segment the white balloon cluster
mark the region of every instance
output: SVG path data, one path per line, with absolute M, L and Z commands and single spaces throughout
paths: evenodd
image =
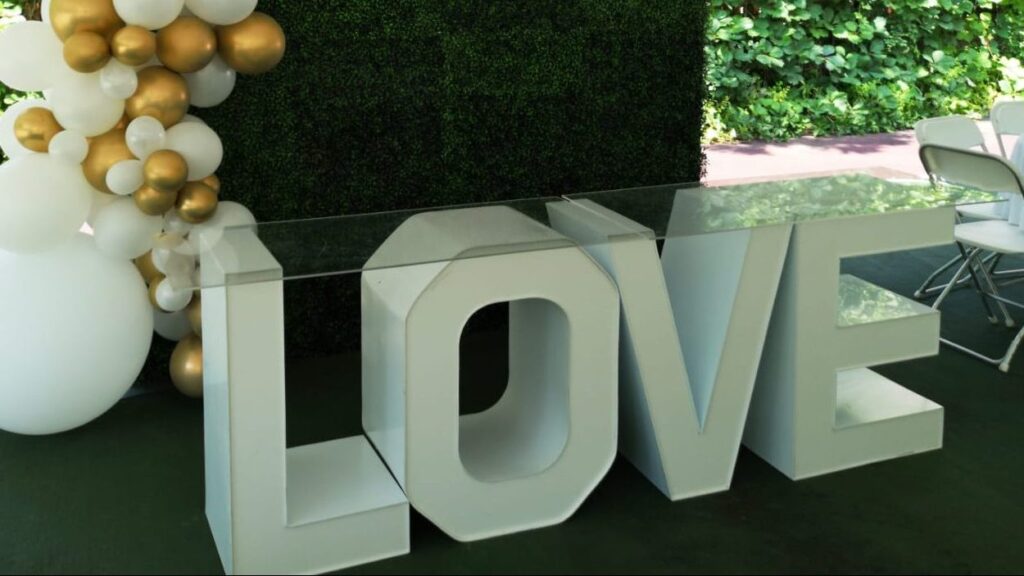
M 81 425 L 107 411 L 135 381 L 147 356 L 153 332 L 180 343 L 171 364 L 172 379 L 185 394 L 200 396 L 202 373 L 199 302 L 195 292 L 200 234 L 216 239 L 226 227 L 256 224 L 253 215 L 241 204 L 219 201 L 221 184 L 215 173 L 223 160 L 224 146 L 215 131 L 187 110 L 219 105 L 232 94 L 238 73 L 264 73 L 279 62 L 284 53 L 284 34 L 270 17 L 255 11 L 257 0 L 43 0 L 43 22 L 18 22 L 0 31 L 0 82 L 18 91 L 42 92 L 45 98 L 19 101 L 0 116 L 0 150 L 11 159 L 0 165 L 0 318 L 0 367 L 0 429 L 27 434 L 55 433 Z

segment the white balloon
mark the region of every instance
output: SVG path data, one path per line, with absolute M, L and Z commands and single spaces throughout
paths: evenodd
M 91 202 L 91 188 L 86 180 L 80 167 L 59 161 L 46 154 L 31 154 L 13 159 L 0 166 L 0 227 L 0 250 L 21 253 L 39 252 L 51 249 L 71 239 L 86 220 Z
M 14 128 L 16 120 L 22 113 L 31 108 L 39 107 L 50 109 L 49 105 L 46 101 L 38 99 L 29 99 L 16 102 L 0 115 L 0 151 L 12 158 L 34 153 L 28 149 L 22 146 L 15 136 Z
M 106 177 L 106 181 L 107 187 L 116 194 L 124 196 L 130 195 L 140 188 L 144 185 L 143 162 L 139 160 L 125 160 L 115 164 L 109 170 Z
M 119 198 L 98 212 L 94 224 L 94 234 L 98 248 L 106 255 L 112 258 L 130 260 L 139 257 L 151 249 L 162 226 L 162 216 L 148 216 L 138 209 L 131 198 Z
M 193 333 L 191 324 L 186 313 L 182 311 L 170 314 L 154 309 L 154 324 L 155 332 L 164 339 L 176 342 L 181 340 Z
M 100 78 L 101 72 L 89 74 L 73 73 L 59 80 L 54 86 L 48 98 L 57 120 L 64 128 L 77 131 L 88 137 L 101 135 L 112 129 L 122 119 L 126 102 L 122 99 L 111 98 L 105 94 L 101 86 Z
M 114 0 L 114 7 L 120 17 L 128 24 L 140 26 L 152 30 L 163 28 L 175 20 L 180 14 L 184 5 L 184 0 Z
M 148 116 L 141 116 L 131 121 L 126 130 L 126 142 L 129 149 L 135 157 L 141 160 L 146 160 L 152 153 L 166 148 L 166 131 L 161 122 L 155 118 Z
M 54 82 L 54 72 L 63 61 L 62 45 L 49 25 L 42 22 L 28 21 L 10 25 L 0 31 L 0 52 L 3 56 L 0 60 L 0 82 L 15 90 L 24 91 L 40 91 L 50 88 Z
M 190 114 L 186 114 L 180 123 L 194 123 L 205 124 L 205 122 L 200 118 L 196 116 Z
M 95 190 L 92 191 L 92 203 L 87 221 L 90 236 L 93 232 L 92 228 L 95 223 L 97 217 L 100 212 L 119 198 L 118 196 Z
M 74 131 L 66 130 L 55 135 L 49 145 L 49 153 L 53 158 L 65 163 L 79 165 L 84 161 L 88 154 L 89 147 L 87 139 L 81 134 Z
M 234 89 L 237 77 L 237 72 L 229 66 L 220 56 L 216 55 L 206 67 L 196 73 L 184 74 L 190 93 L 192 105 L 201 108 L 207 108 L 216 106 L 226 101 Z
M 202 123 L 189 122 L 179 124 L 167 130 L 167 136 L 166 147 L 180 154 L 189 166 L 188 181 L 197 181 L 212 175 L 219 167 L 223 158 L 223 146 L 219 137 L 213 129 Z
M 237 23 L 249 16 L 256 8 L 257 0 L 185 0 L 186 7 L 196 16 L 212 24 L 219 25 L 228 25 Z
M 191 303 L 194 293 L 194 289 L 189 288 L 181 289 L 176 288 L 169 279 L 165 278 L 159 282 L 155 291 L 155 299 L 159 307 L 164 311 L 170 313 L 178 312 L 183 310 Z
M 18 256 L 0 253 L 0 362 L 4 374 L 0 381 L 0 428 L 14 433 L 36 435 L 59 433 L 85 424 L 100 416 L 120 400 L 137 378 L 146 360 L 152 339 L 153 318 L 144 281 L 131 262 L 111 260 L 98 252 L 91 238 L 80 234 L 60 247 L 44 254 Z
M 100 72 L 100 85 L 103 92 L 107 96 L 114 99 L 126 99 L 132 96 L 136 91 L 138 87 L 138 76 L 135 69 L 122 63 L 115 59 L 111 59 L 107 65 Z
M 194 226 L 182 219 L 176 210 L 171 210 L 165 216 L 164 227 L 164 231 L 168 233 L 184 236 L 188 234 Z
M 51 24 L 50 15 L 50 5 L 52 2 L 52 0 L 42 0 L 41 7 L 41 17 L 43 22 L 49 26 Z
M 177 246 L 170 246 L 154 248 L 152 260 L 155 268 L 167 277 L 188 282 L 197 265 L 195 256 L 184 251 Z M 179 237 L 179 246 L 188 247 L 187 243 Z M 181 286 L 180 282 L 174 282 L 174 286 Z
M 206 246 L 212 247 L 219 243 L 226 228 L 256 225 L 256 220 L 252 213 L 244 206 L 234 202 L 227 201 L 219 203 L 215 215 L 205 222 L 194 226 L 189 234 L 188 241 L 194 254 L 199 254 L 201 249 L 204 245 L 199 239 L 205 237 Z

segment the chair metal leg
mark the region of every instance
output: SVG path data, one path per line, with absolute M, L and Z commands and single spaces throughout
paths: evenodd
M 1016 325 L 1015 321 L 1006 308 L 1005 303 L 1007 301 L 1000 296 L 997 286 L 993 280 L 988 268 L 981 264 L 978 269 L 982 278 L 988 286 L 990 292 L 983 292 L 983 298 L 988 297 L 992 297 L 996 302 L 1004 317 L 1005 326 L 1011 328 Z
M 947 271 L 963 261 L 962 255 L 953 258 L 939 268 L 929 276 L 921 286 L 914 294 L 914 298 L 919 299 L 926 297 L 931 292 L 936 289 L 940 290 L 945 286 L 941 287 L 932 288 L 932 285 L 936 280 L 940 276 Z
M 949 283 L 945 285 L 941 293 L 932 305 L 932 309 L 939 309 L 942 304 L 948 296 L 953 290 L 955 286 L 959 283 L 961 278 L 963 277 L 970 263 L 965 259 Z
M 1000 322 L 993 312 L 977 274 L 975 270 L 975 259 L 982 250 L 975 248 L 969 253 L 960 243 L 956 243 L 964 258 L 973 286 L 978 293 L 991 323 L 996 324 Z

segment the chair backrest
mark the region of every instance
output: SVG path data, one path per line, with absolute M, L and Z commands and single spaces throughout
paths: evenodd
M 915 126 L 915 134 L 920 145 L 934 144 L 954 148 L 967 149 L 980 148 L 986 152 L 988 151 L 983 134 L 975 121 L 965 116 L 946 116 L 921 120 Z
M 920 148 L 920 157 L 923 165 L 933 182 L 942 182 L 970 187 L 992 192 L 1007 193 L 1024 195 L 1024 178 L 1017 169 L 1004 158 L 991 154 L 932 144 L 926 144 Z
M 1001 153 L 1004 157 L 1009 158 L 1008 152 L 1005 147 L 1003 137 L 1009 135 L 1013 135 L 1020 136 L 1024 135 L 1024 100 L 1020 101 L 1009 101 L 997 102 L 993 107 L 991 113 L 991 118 L 992 124 L 997 136 Z

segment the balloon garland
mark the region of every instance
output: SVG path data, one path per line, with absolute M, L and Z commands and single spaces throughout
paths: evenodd
M 282 60 L 286 45 L 284 32 L 274 18 L 256 11 L 257 0 L 43 0 L 43 22 L 16 22 L 0 32 L 0 81 L 18 91 L 42 92 L 45 98 L 18 102 L 0 117 L 0 147 L 11 159 L 0 167 L 0 291 L 21 299 L 0 304 L 22 310 L 23 323 L 50 314 L 57 306 L 20 287 L 37 285 L 44 278 L 66 278 L 68 269 L 94 276 L 80 286 L 67 286 L 77 306 L 61 321 L 79 331 L 77 342 L 43 338 L 27 343 L 17 340 L 21 326 L 0 326 L 0 363 L 7 365 L 22 357 L 30 360 L 0 382 L 0 406 L 12 406 L 27 414 L 41 414 L 32 423 L 0 411 L 0 428 L 32 434 L 57 432 L 82 424 L 108 409 L 133 382 L 150 347 L 138 345 L 155 332 L 178 343 L 169 366 L 173 382 L 182 393 L 196 398 L 202 395 L 201 299 L 190 287 L 198 266 L 198 234 L 256 221 L 243 205 L 221 200 L 221 180 L 215 175 L 224 155 L 220 137 L 189 110 L 217 106 L 231 96 L 238 74 L 255 75 L 270 71 Z M 84 412 L 69 406 L 62 417 L 41 407 L 61 396 L 80 399 L 89 395 L 57 387 L 51 380 L 66 376 L 58 368 L 67 356 L 122 370 L 97 370 L 117 382 L 114 390 Z M 111 312 L 112 293 L 126 309 L 113 317 L 100 318 L 79 309 L 93 307 Z M 49 377 L 49 394 L 28 389 L 31 371 Z M 140 321 L 138 305 L 154 308 Z M 78 231 L 87 223 L 92 227 L 92 238 Z M 125 275 L 124 266 L 134 262 L 134 273 Z M 100 342 L 108 335 L 120 346 Z M 110 388 L 110 382 L 89 385 Z

